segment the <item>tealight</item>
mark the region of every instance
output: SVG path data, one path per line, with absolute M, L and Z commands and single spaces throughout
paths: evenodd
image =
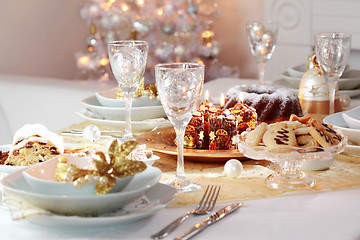
M 224 166 L 224 172 L 225 176 L 232 177 L 230 178 L 235 178 L 239 176 L 243 171 L 243 167 L 242 163 L 238 160 L 234 159 L 231 159 L 227 161 Z

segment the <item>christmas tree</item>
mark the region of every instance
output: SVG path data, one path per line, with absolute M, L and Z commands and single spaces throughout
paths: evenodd
M 139 39 L 148 41 L 149 48 L 145 78 L 145 83 L 154 83 L 154 67 L 157 63 L 174 62 L 198 62 L 206 65 L 206 75 L 205 80 L 210 80 L 219 77 L 238 77 L 239 73 L 237 68 L 225 66 L 218 61 L 220 51 L 218 42 L 214 40 L 213 23 L 220 14 L 217 3 L 212 0 L 125 0 L 92 0 L 82 6 L 80 10 L 80 15 L 89 28 L 89 36 L 87 40 L 87 52 L 76 54 L 78 68 L 82 78 L 106 80 L 113 78 L 108 60 L 107 43 L 113 40 Z

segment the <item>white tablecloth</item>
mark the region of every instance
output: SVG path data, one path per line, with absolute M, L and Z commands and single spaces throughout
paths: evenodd
M 210 227 L 193 239 L 360 239 L 360 189 L 353 189 L 338 191 L 287 196 L 243 201 L 244 206 L 218 223 Z M 13 222 L 7 210 L 0 206 L 0 239 L 150 239 L 150 235 L 156 232 L 172 220 L 195 207 L 187 206 L 185 207 L 169 207 L 161 210 L 152 216 L 137 222 L 97 228 L 51 228 L 33 224 L 25 220 Z M 210 86 L 210 88 L 223 92 L 238 81 L 232 80 L 222 81 L 218 83 L 214 82 L 205 85 L 205 89 Z M 190 219 L 166 239 L 172 239 L 178 234 L 205 218 L 205 216 L 198 216 Z M 70 96 L 56 94 L 56 85 L 47 89 L 54 92 L 53 98 L 66 99 Z M 10 85 L 9 81 L 3 81 L 0 86 Z M 24 95 L 26 93 L 24 87 L 18 86 Z M 82 92 L 82 96 L 78 96 L 80 101 L 86 92 Z M 71 111 L 63 114 L 74 114 L 71 107 Z M 359 104 L 359 100 L 355 100 L 352 104 Z M 225 206 L 218 204 L 215 209 Z M 0 98 L 2 104 L 4 104 L 4 98 Z M 59 81 L 51 81 L 51 85 Z

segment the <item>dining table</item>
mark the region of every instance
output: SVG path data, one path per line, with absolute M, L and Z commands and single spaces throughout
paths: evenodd
M 207 185 L 220 185 L 221 189 L 218 200 L 213 211 L 216 211 L 230 204 L 239 202 L 244 203 L 240 208 L 198 234 L 193 239 L 347 239 L 360 239 L 360 156 L 350 156 L 343 154 L 338 154 L 333 165 L 328 169 L 317 171 L 304 171 L 314 177 L 316 183 L 313 188 L 291 191 L 285 191 L 270 189 L 265 183 L 266 175 L 275 169 L 277 164 L 267 161 L 239 158 L 244 167 L 244 175 L 237 178 L 226 177 L 223 172 L 226 161 L 236 157 L 200 157 L 193 158 L 185 156 L 185 171 L 189 179 L 201 185 L 202 190 L 194 193 L 177 193 L 175 198 L 170 204 L 147 216 L 133 221 L 113 222 L 106 224 L 77 224 L 66 224 L 62 222 L 50 221 L 33 221 L 31 216 L 13 219 L 9 211 L 5 206 L 0 204 L 0 239 L 147 239 L 175 219 L 189 211 L 195 209 Z M 175 176 L 176 162 L 176 154 L 171 154 L 153 151 L 161 158 L 152 165 L 162 171 L 161 183 L 165 184 Z M 208 90 L 214 99 L 229 88 L 234 85 L 257 80 L 224 78 L 204 83 L 204 91 Z M 171 233 L 164 239 L 173 239 L 210 215 L 199 215 L 191 217 Z M 60 135 L 62 131 L 73 130 L 81 130 L 92 123 L 86 119 L 78 122 L 59 124 L 55 131 Z M 41 86 L 52 84 L 46 91 L 54 91 L 47 94 L 55 94 L 58 89 L 54 85 L 62 85 L 61 80 L 49 80 L 45 78 L 38 81 Z M 80 84 L 74 80 L 76 87 L 89 88 L 77 96 L 79 101 L 87 94 L 94 91 L 96 83 L 90 83 L 91 89 L 84 81 Z M 84 139 L 78 136 L 64 136 L 64 141 L 75 143 L 83 143 Z M 360 105 L 360 96 L 353 96 L 349 108 Z M 74 114 L 73 109 L 69 108 L 61 114 L 65 116 Z M 98 125 L 99 129 L 109 129 L 109 127 Z M 313 115 L 317 118 L 323 118 L 327 115 Z M 102 83 L 101 89 L 111 87 Z M 137 133 L 139 139 L 146 133 Z M 156 129 L 155 132 L 163 129 Z

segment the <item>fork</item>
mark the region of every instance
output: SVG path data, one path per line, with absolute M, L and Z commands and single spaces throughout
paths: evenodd
M 183 222 L 193 215 L 203 215 L 207 214 L 212 211 L 214 207 L 218 197 L 220 190 L 220 186 L 208 185 L 205 192 L 196 209 L 193 210 L 188 212 L 184 215 L 178 218 L 161 230 L 157 233 L 151 236 L 152 239 L 161 239 L 166 237 L 171 232 L 176 228 Z

